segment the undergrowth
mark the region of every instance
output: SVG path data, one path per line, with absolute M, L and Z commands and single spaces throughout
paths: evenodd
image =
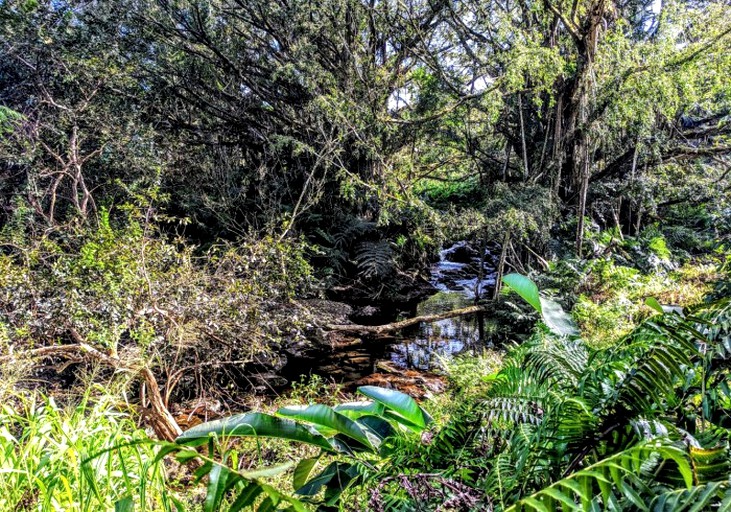
M 117 406 L 118 399 L 109 394 L 87 392 L 76 404 L 69 406 L 59 405 L 54 398 L 39 394 L 17 395 L 0 409 L 0 510 L 90 512 L 110 510 L 165 511 L 176 510 L 176 505 L 190 508 L 175 498 L 170 486 L 163 463 L 156 461 L 156 448 L 144 431 L 138 428 L 129 414 L 120 411 Z

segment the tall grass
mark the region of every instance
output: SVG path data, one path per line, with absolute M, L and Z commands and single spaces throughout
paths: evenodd
M 122 511 L 172 511 L 180 506 L 166 490 L 165 474 L 163 464 L 155 461 L 155 446 L 127 415 L 118 411 L 111 396 L 105 395 L 91 399 L 88 392 L 75 407 L 60 407 L 52 398 L 37 396 L 18 398 L 13 405 L 3 404 L 0 409 L 0 512 L 15 510 L 88 512 L 109 510 Z

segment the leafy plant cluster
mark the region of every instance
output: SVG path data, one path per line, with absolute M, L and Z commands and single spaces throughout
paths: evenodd
M 255 509 L 259 511 L 275 510 L 304 511 L 307 503 L 315 504 L 318 510 L 338 510 L 344 490 L 371 483 L 378 471 L 388 467 L 389 460 L 395 453 L 390 439 L 424 432 L 433 419 L 411 398 L 401 392 L 365 385 L 357 390 L 370 401 L 340 403 L 332 407 L 320 404 L 282 407 L 273 415 L 256 412 L 237 415 L 199 425 L 185 432 L 173 443 L 163 446 L 158 457 L 172 453 L 181 462 L 199 460 L 202 464 L 196 472 L 198 479 L 207 478 L 204 511 Z M 257 439 L 276 438 L 313 446 L 320 450 L 318 455 L 300 461 L 244 472 L 238 467 L 240 456 L 232 440 L 241 437 L 252 437 Z M 293 467 L 294 497 L 262 482 L 261 478 L 276 475 Z M 205 455 L 192 448 L 204 445 L 209 448 Z
M 208 475 L 208 499 L 213 511 L 227 496 L 236 503 L 299 510 L 302 504 L 255 480 L 261 476 L 290 467 L 268 468 L 262 473 L 242 473 L 235 468 L 235 437 L 277 437 L 320 447 L 320 456 L 298 462 L 293 473 L 296 500 L 316 503 L 320 509 L 346 508 L 363 493 L 368 493 L 367 506 L 374 510 L 683 510 L 731 507 L 730 388 L 728 360 L 731 356 L 731 305 L 728 298 L 683 309 L 683 313 L 665 309 L 653 297 L 646 301 L 655 314 L 614 345 L 596 350 L 580 339 L 566 314 L 553 301 L 541 296 L 532 281 L 514 273 L 505 278 L 506 283 L 535 309 L 544 321 L 528 341 L 510 351 L 499 371 L 482 376 L 486 388 L 475 395 L 462 395 L 463 401 L 453 409 L 452 417 L 439 428 L 428 428 L 431 420 L 410 398 L 398 392 L 369 387 L 359 390 L 372 401 L 331 406 L 313 405 L 281 408 L 275 416 L 249 413 L 201 425 L 189 431 L 166 449 L 185 459 L 200 458 L 198 453 L 179 445 L 210 445 L 199 476 Z M 332 459 L 311 476 L 311 472 L 326 455 Z M 222 458 L 215 459 L 216 447 L 223 445 Z
M 312 283 L 309 264 L 303 258 L 303 245 L 279 242 L 274 237 L 242 240 L 236 245 L 214 246 L 201 256 L 181 240 L 169 240 L 143 218 L 113 219 L 103 212 L 99 227 L 60 234 L 55 232 L 18 246 L 7 232 L 0 256 L 0 323 L 4 330 L 3 354 L 15 354 L 16 359 L 31 358 L 42 348 L 84 343 L 118 359 L 129 368 L 151 368 L 160 379 L 166 398 L 189 399 L 213 389 L 220 395 L 228 390 L 251 387 L 250 374 L 281 366 L 286 360 L 279 350 L 283 342 L 303 342 L 311 320 L 307 310 L 288 305 L 296 293 L 307 294 Z
M 28 396 L 4 403 L 0 414 L 0 510 L 61 510 L 71 512 L 90 512 L 94 510 L 111 510 L 124 511 L 143 510 L 168 511 L 175 510 L 176 499 L 165 466 L 156 460 L 157 449 L 149 440 L 146 433 L 137 427 L 129 415 L 120 411 L 113 396 L 96 389 L 87 391 L 73 408 L 64 407 L 51 398 Z
M 728 349 L 731 306 L 727 300 L 686 309 L 685 314 L 665 313 L 656 301 L 647 301 L 659 311 L 613 347 L 593 350 L 577 337 L 542 328 L 528 341 L 511 352 L 498 373 L 487 376 L 491 386 L 475 407 L 484 420 L 474 433 L 472 477 L 467 481 L 490 497 L 490 508 L 516 510 L 567 510 L 598 509 L 683 510 L 699 503 L 728 506 L 729 449 L 728 412 Z M 518 281 L 516 287 L 535 304 L 541 304 L 536 290 Z

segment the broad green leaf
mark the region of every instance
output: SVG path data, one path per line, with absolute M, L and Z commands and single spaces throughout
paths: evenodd
M 350 402 L 336 405 L 332 408 L 337 412 L 354 420 L 366 415 L 371 415 L 380 416 L 384 410 L 384 406 L 378 402 L 368 401 L 358 401 L 356 402 Z
M 527 277 L 516 273 L 512 273 L 502 277 L 502 281 L 526 301 L 538 312 L 542 314 L 543 312 L 538 289 L 534 282 Z
M 387 408 L 403 418 L 407 421 L 423 429 L 432 421 L 431 417 L 418 405 L 414 399 L 407 395 L 398 391 L 372 386 L 364 386 L 358 388 L 358 392 L 382 404 Z
M 319 492 L 321 488 L 330 482 L 337 473 L 337 462 L 332 462 L 321 472 L 295 491 L 296 494 L 304 496 L 313 496 Z
M 331 506 L 335 506 L 338 502 L 342 493 L 353 481 L 358 475 L 357 467 L 353 464 L 341 463 L 337 465 L 337 472 L 335 476 L 326 486 L 324 497 L 326 505 Z
M 401 415 L 390 410 L 386 410 L 383 415 L 384 418 L 392 421 L 403 426 L 416 433 L 421 433 L 425 428 L 412 422 L 406 419 Z
M 307 481 L 312 470 L 317 463 L 317 459 L 313 458 L 308 458 L 306 459 L 302 459 L 297 465 L 294 471 L 293 480 L 293 488 L 296 490 L 302 487 Z
M 205 443 L 211 436 L 224 437 L 270 437 L 300 442 L 316 446 L 328 451 L 335 451 L 327 439 L 310 427 L 299 424 L 291 420 L 260 413 L 246 413 L 201 424 L 186 431 L 175 440 L 179 444 L 196 446 Z
M 582 501 L 586 502 L 590 501 L 592 497 L 590 493 L 588 493 L 586 488 L 578 481 L 574 479 L 574 475 L 572 475 L 567 478 L 558 482 L 558 484 L 573 491 L 576 495 L 580 497 Z
M 579 334 L 578 330 L 570 315 L 566 313 L 558 302 L 540 297 L 539 299 L 542 306 L 542 317 L 544 322 L 552 332 L 560 335 L 569 336 L 575 336 Z
M 364 427 L 366 434 L 370 434 L 376 436 L 380 441 L 396 433 L 393 426 L 387 421 L 381 417 L 370 415 L 361 416 L 356 422 Z
M 284 416 L 326 427 L 355 440 L 369 448 L 375 449 L 370 440 L 359 426 L 352 420 L 343 415 L 336 412 L 330 407 L 319 404 L 306 406 L 291 406 L 278 409 L 278 414 Z
M 199 454 L 197 451 L 188 449 L 183 449 L 178 452 L 175 455 L 176 460 L 181 464 L 185 464 L 190 461 L 194 459 L 198 458 Z

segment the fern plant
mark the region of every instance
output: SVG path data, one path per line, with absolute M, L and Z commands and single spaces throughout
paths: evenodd
M 723 422 L 728 415 L 728 375 L 727 354 L 729 315 L 728 300 L 696 307 L 685 313 L 660 311 L 610 350 L 591 350 L 575 335 L 544 326 L 531 339 L 509 355 L 502 370 L 492 377 L 493 384 L 482 401 L 486 445 L 490 446 L 488 467 L 482 485 L 499 510 L 649 510 L 652 503 L 657 510 L 669 510 L 671 504 L 680 508 L 695 499 L 717 506 L 728 502 L 729 433 Z M 506 282 L 541 313 L 542 297 L 523 277 L 506 276 Z
M 460 446 L 422 449 L 411 457 L 414 462 L 404 474 L 415 480 L 420 473 L 438 472 L 480 492 L 483 510 L 724 510 L 731 508 L 729 485 L 729 377 L 731 308 L 727 299 L 681 311 L 664 309 L 655 301 L 647 301 L 658 312 L 615 346 L 601 351 L 590 348 L 578 336 L 568 316 L 557 305 L 546 300 L 530 280 L 514 274 L 505 277 L 505 283 L 532 305 L 544 321 L 528 341 L 510 351 L 498 372 L 485 378 L 490 386 L 472 407 L 463 407 L 442 432 L 460 432 Z M 424 510 L 440 510 L 438 503 L 421 493 L 426 502 L 417 504 Z M 467 467 L 473 472 L 455 470 Z
M 406 511 L 467 510 L 513 511 L 624 510 L 731 510 L 730 390 L 731 332 L 731 304 L 725 299 L 680 311 L 666 311 L 654 299 L 647 302 L 658 312 L 612 348 L 598 350 L 590 348 L 578 336 L 569 318 L 558 305 L 546 300 L 526 277 L 511 275 L 504 280 L 545 319 L 528 341 L 510 351 L 498 372 L 485 377 L 486 391 L 456 407 L 449 422 L 437 431 L 426 429 L 431 419 L 411 398 L 398 392 L 369 387 L 359 389 L 370 401 L 329 407 L 318 405 L 280 409 L 275 416 L 251 413 L 205 424 L 184 433 L 173 448 L 183 458 L 199 458 L 203 463 L 197 475 L 209 477 L 206 510 L 218 510 L 227 495 L 233 511 L 252 505 L 264 510 L 302 510 L 310 503 L 325 511 L 340 506 L 343 491 L 367 487 L 372 510 Z M 262 482 L 259 478 L 291 466 L 276 467 L 248 474 L 235 471 L 235 452 L 224 451 L 217 461 L 213 457 L 217 441 L 237 436 L 278 437 L 319 447 L 320 456 L 294 464 L 294 496 L 285 495 Z M 190 447 L 209 445 L 209 455 L 204 456 Z M 422 437 L 402 435 L 409 431 Z

